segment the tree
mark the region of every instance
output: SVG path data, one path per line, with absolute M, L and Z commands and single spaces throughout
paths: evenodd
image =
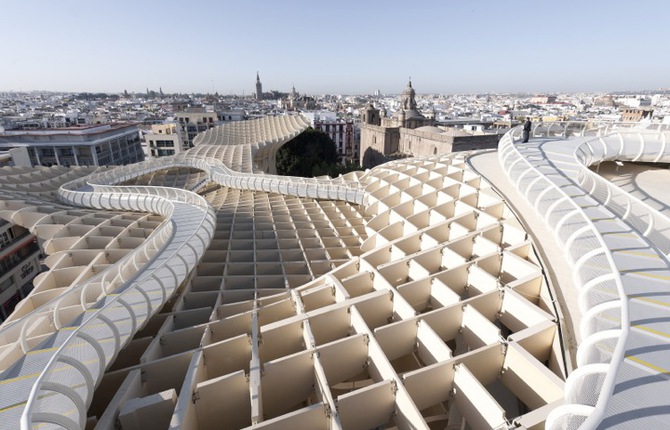
M 347 164 L 342 164 L 338 163 L 334 164 L 329 164 L 321 163 L 315 166 L 313 170 L 313 176 L 318 176 L 327 175 L 334 178 L 340 175 L 348 173 L 354 171 L 359 171 L 363 170 L 361 166 L 357 164 L 350 162 L 345 163 Z
M 317 176 L 329 171 L 329 167 L 338 163 L 338 155 L 335 143 L 332 140 L 327 134 L 319 130 L 309 128 L 281 147 L 277 153 L 276 160 L 276 166 L 278 175 L 309 177 Z

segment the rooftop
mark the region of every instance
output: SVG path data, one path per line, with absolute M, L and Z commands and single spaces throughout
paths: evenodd
M 226 124 L 198 135 L 195 148 L 184 154 L 99 172 L 92 169 L 0 168 L 0 217 L 28 228 L 43 240 L 49 270 L 35 279 L 35 289 L 0 328 L 0 417 L 11 426 L 51 423 L 72 429 L 95 425 L 128 429 L 148 426 L 190 428 L 372 428 L 382 426 L 413 428 L 467 424 L 470 428 L 598 427 L 637 428 L 667 422 L 663 393 L 667 393 L 665 344 L 670 238 L 662 191 L 649 191 L 620 175 L 618 188 L 597 173 L 611 174 L 611 162 L 668 162 L 666 129 L 624 129 L 581 123 L 534 123 L 531 142 L 522 144 L 518 127 L 504 137 L 497 152 L 460 153 L 403 159 L 334 179 L 282 178 L 269 174 L 275 150 L 308 125 L 299 115 Z
M 132 123 L 112 123 L 108 124 L 86 125 L 79 126 L 52 128 L 48 128 L 24 130 L 6 130 L 0 133 L 0 137 L 5 136 L 39 136 L 62 135 L 92 135 L 121 129 L 131 127 L 136 127 L 136 124 Z

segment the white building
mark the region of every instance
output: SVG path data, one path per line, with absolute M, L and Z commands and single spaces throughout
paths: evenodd
M 146 157 L 158 157 L 175 155 L 181 153 L 185 150 L 182 138 L 181 127 L 176 123 L 166 123 L 168 124 L 151 125 L 151 130 L 144 134 L 142 147 Z
M 327 111 L 309 111 L 300 114 L 308 119 L 313 128 L 320 130 L 329 135 L 335 144 L 339 155 L 339 160 L 341 163 L 350 162 L 358 162 L 359 147 L 360 141 L 360 127 L 351 119 L 338 118 L 337 112 Z

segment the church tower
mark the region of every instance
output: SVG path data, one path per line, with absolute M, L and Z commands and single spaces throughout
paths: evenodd
M 259 73 L 257 71 L 256 90 L 256 99 L 258 100 L 262 100 L 263 96 L 262 91 L 262 84 L 259 77 Z
M 415 91 L 412 86 L 411 79 L 410 79 L 406 88 L 402 94 L 402 110 L 416 110 Z

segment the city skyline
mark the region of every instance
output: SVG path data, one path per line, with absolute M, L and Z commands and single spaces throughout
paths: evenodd
M 399 93 L 410 75 L 419 93 L 554 92 L 593 92 L 651 90 L 670 86 L 662 71 L 668 67 L 670 60 L 656 54 L 670 37 L 659 25 L 627 25 L 649 21 L 648 10 L 654 10 L 657 17 L 670 10 L 670 5 L 657 0 L 644 9 L 631 9 L 625 2 L 561 3 L 561 9 L 525 1 L 500 3 L 489 1 L 423 4 L 421 9 L 408 9 L 406 2 L 345 2 L 315 6 L 312 2 L 300 1 L 269 3 L 258 1 L 239 3 L 203 1 L 195 8 L 184 8 L 177 1 L 132 3 L 126 0 L 102 5 L 75 0 L 62 5 L 44 1 L 7 5 L 0 21 L 0 35 L 13 42 L 4 46 L 4 66 L 0 73 L 0 91 L 115 92 L 143 92 L 146 88 L 174 93 L 252 94 L 257 70 L 265 90 L 288 91 L 293 86 L 303 94 L 369 94 L 377 90 L 389 94 Z

